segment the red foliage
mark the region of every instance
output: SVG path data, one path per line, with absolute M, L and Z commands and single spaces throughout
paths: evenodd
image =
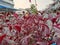
M 0 36 L 0 44 L 4 38 L 5 36 L 7 37 L 7 40 L 6 40 L 8 43 L 11 43 L 11 42 L 18 45 L 44 45 L 45 44 L 45 45 L 51 45 L 52 42 L 53 42 L 53 39 L 52 40 L 50 40 L 51 37 L 54 37 L 52 30 L 54 29 L 54 32 L 58 33 L 55 30 L 55 28 L 54 27 L 58 28 L 58 29 L 60 29 L 60 24 L 57 24 L 57 21 L 56 21 L 58 19 L 59 16 L 56 16 L 54 19 L 53 17 L 43 18 L 43 15 L 41 16 L 40 15 L 29 15 L 29 16 L 23 16 L 24 17 L 18 18 L 18 15 L 15 13 L 13 15 L 15 16 L 13 18 L 15 18 L 16 20 L 13 21 L 13 20 L 10 21 L 10 20 L 7 20 L 5 18 L 9 16 L 4 17 L 5 20 L 4 21 L 5 24 L 4 26 L 0 27 L 0 30 L 3 30 L 4 28 L 1 28 L 5 26 L 6 27 L 8 28 L 9 27 L 9 29 L 7 29 L 7 31 L 5 32 L 5 30 L 0 33 L 3 33 L 3 34 L 6 33 L 7 34 L 7 36 L 5 35 Z M 46 22 L 47 22 L 47 20 L 49 20 L 52 21 L 52 23 L 53 25 L 52 25 L 52 30 L 50 30 Z M 56 23 L 56 25 L 54 23 Z M 37 44 L 37 42 L 39 43 Z M 8 24 L 7 24 L 8 21 Z M 48 41 L 48 44 L 47 44 Z M 11 30 L 9 31 L 9 30 Z M 6 33 L 6 32 L 8 32 Z M 9 38 L 9 37 L 11 37 Z M 8 15 L 8 14 L 7 14 Z M 3 25 L 3 24 L 2 24 Z M 8 34 L 7 33 L 8 33 Z M 12 44 L 11 44 L 12 45 Z

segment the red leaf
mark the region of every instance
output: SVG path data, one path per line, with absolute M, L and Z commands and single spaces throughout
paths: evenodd
M 10 32 L 12 30 L 12 26 L 9 26 Z
M 1 36 L 0 37 L 0 44 L 4 38 L 5 36 L 6 38 L 6 34 L 5 34 Z
M 14 13 L 14 15 L 13 13 L 14 17 L 16 17 L 17 19 L 18 15 L 19 14 Z
M 15 26 L 14 26 L 16 30 L 20 32 L 21 31 L 21 27 L 17 25 Z
M 57 21 L 55 20 L 58 18 L 53 18 L 52 21 L 53 23 Z

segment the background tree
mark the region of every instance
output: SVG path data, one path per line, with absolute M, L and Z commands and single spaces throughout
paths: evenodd
M 37 13 L 37 9 L 35 5 L 33 3 L 31 6 L 31 12 L 32 14 L 36 14 Z

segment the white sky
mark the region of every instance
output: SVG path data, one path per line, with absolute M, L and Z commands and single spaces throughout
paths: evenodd
M 14 0 L 14 1 L 15 6 L 13 7 L 18 9 L 19 8 L 24 8 L 22 9 L 29 8 L 31 4 L 29 1 L 29 0 Z M 50 4 L 54 2 L 51 0 L 37 0 L 37 9 L 40 10 L 44 9 Z M 34 1 L 36 0 L 32 0 L 33 5 L 34 3 Z

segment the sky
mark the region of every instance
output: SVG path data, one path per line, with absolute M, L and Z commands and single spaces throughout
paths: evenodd
M 35 4 L 35 0 L 30 0 L 32 1 L 30 4 L 29 0 L 14 0 L 14 4 L 15 4 L 14 8 L 18 9 L 21 8 L 25 9 L 26 8 L 30 8 L 30 6 L 31 4 Z M 51 0 L 36 0 L 37 2 L 37 9 L 39 10 L 43 10 L 48 7 L 49 3 L 50 4 L 54 2 Z

